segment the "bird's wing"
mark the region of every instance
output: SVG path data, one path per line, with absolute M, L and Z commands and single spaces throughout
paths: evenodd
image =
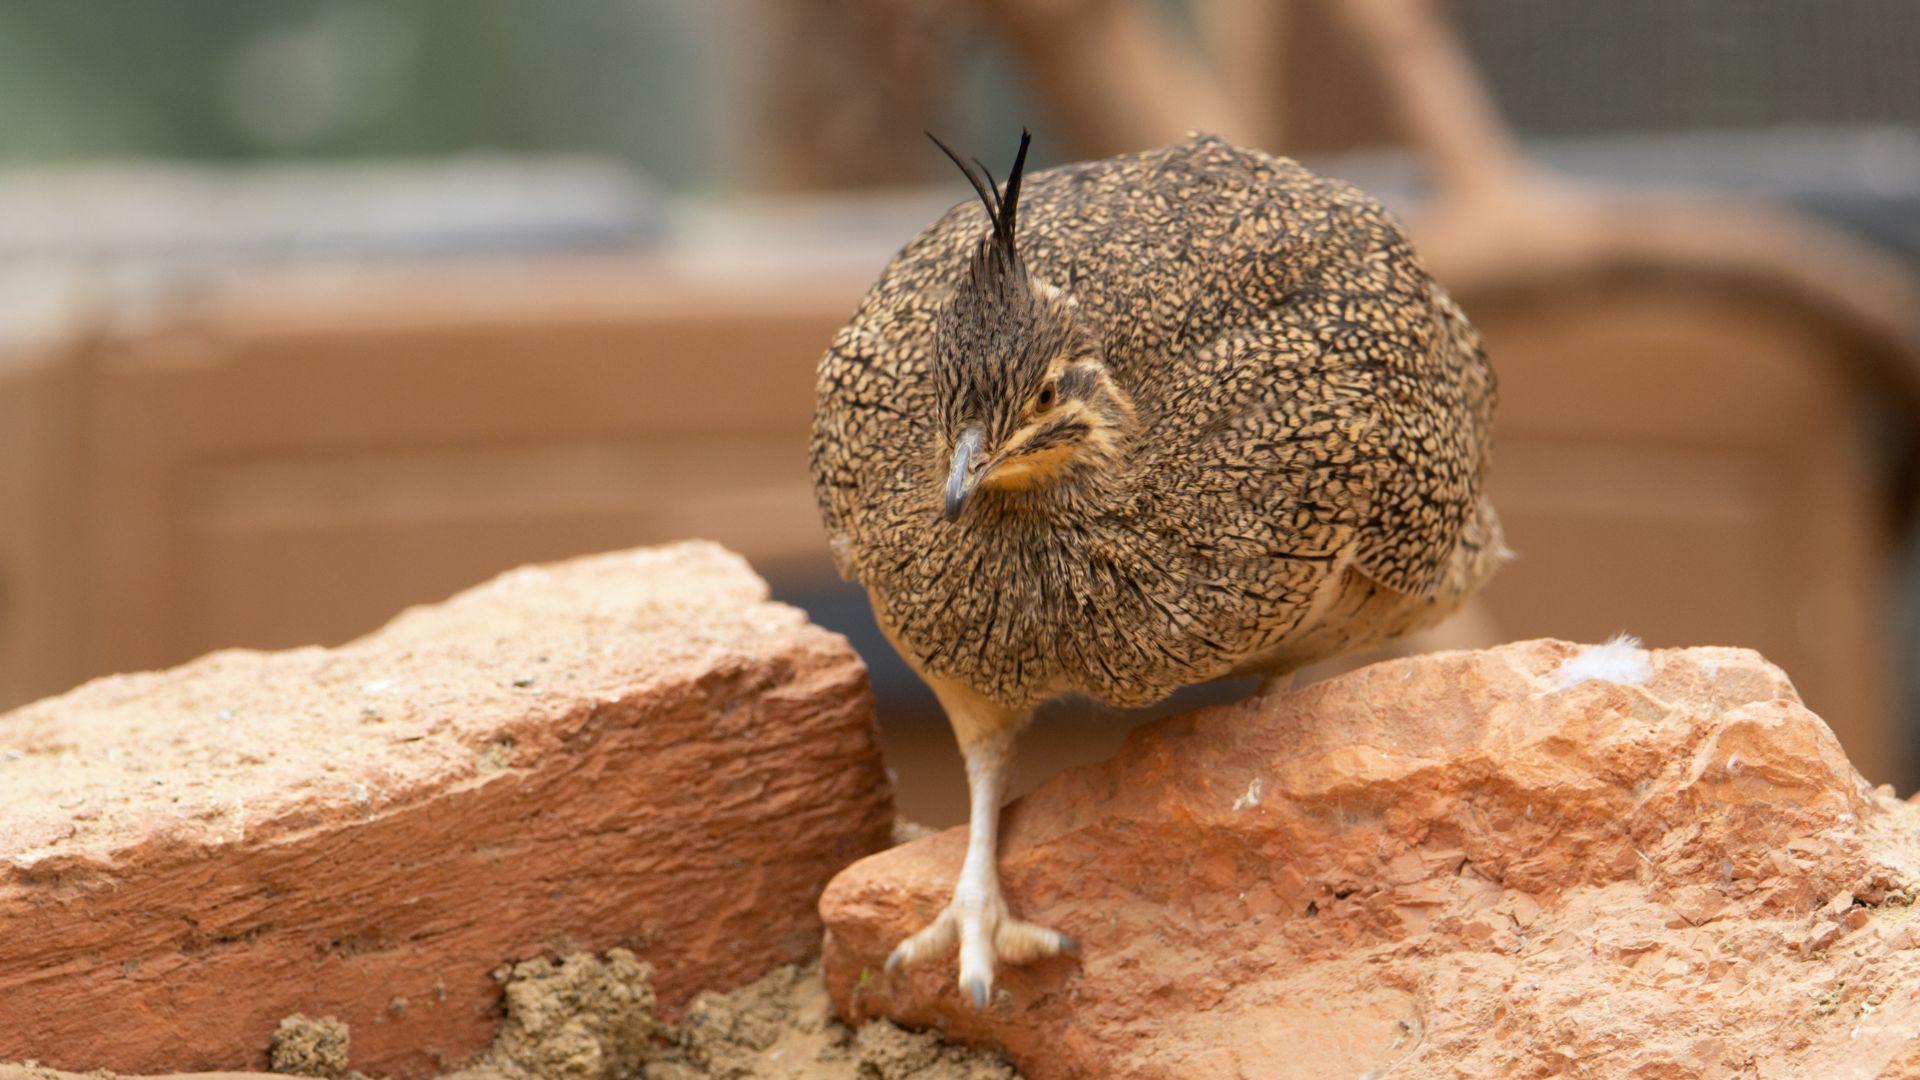
M 1370 289 L 1363 283 L 1328 281 L 1178 359 L 1183 382 L 1206 391 L 1169 398 L 1143 465 L 1158 487 L 1161 511 L 1221 560 L 1275 559 L 1306 569 L 1350 564 L 1381 585 L 1425 600 L 1435 597 L 1460 535 L 1478 505 L 1480 474 L 1492 405 L 1491 379 L 1476 336 L 1447 296 L 1420 274 L 1413 288 Z
M 869 336 L 862 333 L 862 325 L 858 319 L 837 334 L 820 363 L 817 407 L 810 442 L 810 461 L 817 503 L 837 571 L 847 580 L 859 580 L 857 531 L 871 497 L 861 483 L 862 468 L 872 468 L 860 452 L 863 446 L 872 452 L 877 409 L 883 409 L 891 380 Z
M 1424 317 L 1409 343 L 1380 374 L 1376 388 L 1378 425 L 1369 452 L 1376 462 L 1367 512 L 1361 522 L 1354 564 L 1380 583 L 1423 599 L 1436 597 L 1464 533 L 1480 511 L 1482 482 L 1491 428 L 1496 387 L 1478 335 L 1443 288 L 1429 285 L 1430 302 L 1416 313 Z

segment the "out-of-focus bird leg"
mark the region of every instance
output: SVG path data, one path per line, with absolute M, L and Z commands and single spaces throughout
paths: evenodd
M 1276 675 L 1269 675 L 1262 678 L 1257 689 L 1257 696 L 1261 697 L 1282 694 L 1291 689 L 1295 679 L 1295 673 L 1291 671 Z
M 968 848 L 950 904 L 933 922 L 898 945 L 886 962 L 889 972 L 943 951 L 952 941 L 959 941 L 958 985 L 976 1007 L 984 1008 L 990 999 L 998 963 L 1016 964 L 1075 950 L 1078 945 L 1065 934 L 1011 917 L 1004 900 L 997 870 L 997 837 L 1001 805 L 1006 791 L 1014 744 L 1025 717 L 995 709 L 971 693 L 936 685 L 959 739 L 969 781 L 970 805 Z

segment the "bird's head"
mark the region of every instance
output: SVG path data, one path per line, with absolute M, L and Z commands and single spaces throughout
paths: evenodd
M 967 273 L 940 312 L 935 329 L 934 365 L 938 427 L 946 460 L 944 504 L 947 520 L 956 520 L 979 492 L 1040 489 L 1119 464 L 1134 421 L 1133 402 L 1112 377 L 1096 339 L 1077 318 L 1074 296 L 1031 275 L 1016 246 L 1015 231 L 1024 164 L 1030 138 L 1025 132 L 1003 191 L 977 160 L 970 165 L 937 139 L 933 139 L 970 180 L 987 212 L 990 228 L 972 255 Z

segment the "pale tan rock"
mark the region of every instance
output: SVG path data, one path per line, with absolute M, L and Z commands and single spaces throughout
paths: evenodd
M 351 1067 L 382 1075 L 419 1076 L 485 1048 L 498 1018 L 500 990 L 489 974 L 503 962 L 574 949 L 630 948 L 655 966 L 655 986 L 667 1014 L 700 988 L 736 985 L 813 953 L 820 933 L 813 901 L 832 872 L 888 842 L 893 808 L 876 747 L 864 668 L 845 642 L 777 603 L 741 560 L 712 545 L 686 544 L 519 570 L 338 649 L 219 653 L 170 672 L 107 678 L 0 718 L 0 1058 L 133 1072 L 262 1068 L 278 1021 L 292 1013 L 336 1017 L 351 1027 Z
M 1651 652 L 1645 670 L 1571 683 L 1562 665 L 1586 654 L 1580 646 L 1544 641 L 1382 663 L 1296 692 L 1170 718 L 1135 733 L 1115 759 L 1059 776 L 1008 810 L 1001 867 L 1017 914 L 1080 936 L 1083 957 L 1005 971 L 999 999 L 983 1014 L 961 1003 L 947 963 L 888 978 L 881 970 L 888 948 L 944 904 L 965 845 L 956 829 L 873 856 L 841 873 L 823 896 L 828 986 L 845 1016 L 884 1016 L 1005 1048 L 1026 1077 L 1283 1077 L 1628 1076 L 1910 1076 L 1920 1049 L 1920 950 L 1888 948 L 1874 924 L 1903 918 L 1920 876 L 1920 809 L 1873 790 L 1852 769 L 1828 728 L 1800 703 L 1785 675 L 1748 650 L 1707 648 Z

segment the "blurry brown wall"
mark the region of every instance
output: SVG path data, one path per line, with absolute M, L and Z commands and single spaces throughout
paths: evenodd
M 1878 781 L 1906 775 L 1905 748 L 1890 702 L 1889 527 L 1883 471 L 1871 439 L 1867 398 L 1846 379 L 1846 337 L 1759 296 L 1655 282 L 1609 284 L 1549 297 L 1468 299 L 1501 375 L 1502 398 L 1491 487 L 1517 556 L 1488 589 L 1487 601 L 1503 637 L 1549 634 L 1588 642 L 1629 631 L 1653 645 L 1736 644 L 1754 647 L 1785 668 L 1804 697 L 1841 736 L 1860 768 Z
M 402 271 L 310 288 L 287 281 L 217 289 L 135 328 L 111 328 L 17 365 L 0 387 L 8 443 L 5 631 L 0 696 L 13 703 L 107 671 L 165 666 L 212 648 L 336 642 L 371 629 L 404 605 L 439 598 L 511 565 L 696 534 L 719 538 L 772 573 L 799 562 L 817 570 L 822 541 L 807 480 L 804 438 L 818 350 L 849 312 L 862 284 L 701 287 L 625 267 L 577 266 L 503 272 Z

